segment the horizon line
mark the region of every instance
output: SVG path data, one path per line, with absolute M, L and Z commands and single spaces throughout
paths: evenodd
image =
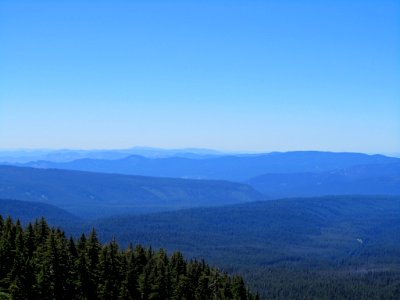
M 165 147 L 143 146 L 132 146 L 134 147 L 120 148 L 78 148 L 72 147 L 68 148 L 64 147 L 58 148 L 50 148 L 45 147 L 41 148 L 30 147 L 12 148 L 0 148 L 0 152 L 34 152 L 38 151 L 47 152 L 72 151 L 92 152 L 111 151 L 128 151 L 132 150 L 155 151 L 187 151 L 187 153 L 192 153 L 189 151 L 204 151 L 213 152 L 216 154 L 229 154 L 233 155 L 238 154 L 264 154 L 277 153 L 300 152 L 315 152 L 338 153 L 356 153 L 370 155 L 380 155 L 389 156 L 400 157 L 400 152 L 382 152 L 370 151 L 338 150 L 324 150 L 308 149 L 286 150 L 225 150 L 213 148 L 195 147 L 170 147 L 172 148 Z

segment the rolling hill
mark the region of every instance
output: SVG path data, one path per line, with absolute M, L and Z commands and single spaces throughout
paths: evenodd
M 111 160 L 99 159 L 81 159 L 70 162 L 60 163 L 45 161 L 30 162 L 24 166 L 39 168 L 50 168 L 121 174 L 180 178 L 211 179 L 237 181 L 244 181 L 254 177 L 268 173 L 302 173 L 309 172 L 316 173 L 347 168 L 357 165 L 392 163 L 400 163 L 400 158 L 387 157 L 382 155 L 369 155 L 357 153 L 343 153 L 308 151 L 297 151 L 295 152 L 276 152 L 265 154 L 214 157 L 198 159 L 187 157 L 179 157 L 179 152 L 176 157 L 151 158 L 135 155 L 120 159 Z
M 25 201 L 5 199 L 0 199 L 0 215 L 4 217 L 11 216 L 15 220 L 19 219 L 21 223 L 26 224 L 40 218 L 45 217 L 49 224 L 54 225 L 62 226 L 67 229 L 71 230 L 71 225 L 82 226 L 82 220 L 76 216 L 64 210 L 52 205 L 44 203 L 36 202 Z
M 55 224 L 71 229 L 70 223 L 81 223 L 80 231 L 85 226 L 88 231 L 93 227 L 97 228 L 100 237 L 105 241 L 110 240 L 115 237 L 126 246 L 131 242 L 165 248 L 171 251 L 180 250 L 193 257 L 205 257 L 225 267 L 244 264 L 248 267 L 255 267 L 260 263 L 271 266 L 294 262 L 299 263 L 334 263 L 340 260 L 363 263 L 360 257 L 378 251 L 382 251 L 376 260 L 400 264 L 400 256 L 390 257 L 393 253 L 400 254 L 400 197 L 380 196 L 371 197 L 359 196 L 328 196 L 330 197 L 300 198 L 262 201 L 217 207 L 195 208 L 139 215 L 122 215 L 89 221 L 84 221 L 66 211 L 45 203 L 4 199 L 0 199 L 0 215 L 21 219 L 24 222 L 44 216 Z
M 177 248 L 194 256 L 205 256 L 212 260 L 222 260 L 233 265 L 238 264 L 257 265 L 261 262 L 266 265 L 295 261 L 332 261 L 351 258 L 353 252 L 365 253 L 376 247 L 384 249 L 393 246 L 392 250 L 400 255 L 400 197 L 329 196 L 329 197 L 283 199 L 211 208 L 199 208 L 137 216 L 131 216 L 96 220 L 92 225 L 98 229 L 104 239 L 108 240 L 114 235 L 123 242 L 135 241 L 157 247 L 162 246 L 172 250 Z
M 183 208 L 205 206 L 214 206 L 260 200 L 264 197 L 248 185 L 223 181 L 201 180 L 193 180 L 122 175 L 48 169 L 25 168 L 8 166 L 0 166 L 0 197 L 28 201 L 43 202 L 57 206 L 81 217 L 88 218 L 121 214 L 150 212 Z
M 341 194 L 339 195 L 350 195 L 354 194 L 363 195 L 400 195 L 400 163 L 393 163 L 391 164 L 358 165 L 349 168 L 317 173 L 268 174 L 261 175 L 246 181 L 247 183 L 263 193 L 270 198 L 295 197 L 306 197 Z
M 130 242 L 166 248 L 170 251 L 178 249 L 190 257 L 203 258 L 231 273 L 243 274 L 254 290 L 259 291 L 264 299 L 309 299 L 313 293 L 313 299 L 394 299 L 400 279 L 400 197 L 390 197 L 334 196 L 317 198 L 301 198 L 241 204 L 232 206 L 209 208 L 201 208 L 120 218 L 111 218 L 94 221 L 91 225 L 98 229 L 99 236 L 104 240 L 116 239 L 126 245 Z M 337 291 L 340 286 L 341 292 Z

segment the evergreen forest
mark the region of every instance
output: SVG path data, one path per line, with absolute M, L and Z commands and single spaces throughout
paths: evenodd
M 107 244 L 100 244 L 94 229 L 86 236 L 82 234 L 78 239 L 68 238 L 62 230 L 49 226 L 43 218 L 23 227 L 18 219 L 15 223 L 10 217 L 3 219 L 0 215 L 0 299 L 88 299 L 160 299 L 225 299 L 250 300 L 259 298 L 249 292 L 242 278 L 238 276 L 230 276 L 208 265 L 203 261 L 185 260 L 180 252 L 175 252 L 169 257 L 163 248 L 157 251 L 138 245 L 134 247 L 131 245 L 122 251 L 115 239 Z

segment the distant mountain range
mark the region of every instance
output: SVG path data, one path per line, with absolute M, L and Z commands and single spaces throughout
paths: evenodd
M 224 155 L 224 153 L 215 150 L 196 148 L 170 149 L 166 149 L 147 147 L 135 147 L 127 149 L 107 150 L 72 150 L 68 149 L 54 150 L 49 150 L 45 149 L 39 150 L 0 150 L 0 163 L 25 163 L 33 161 L 44 160 L 50 162 L 67 162 L 75 160 L 88 158 L 93 159 L 120 159 L 132 155 L 138 155 L 150 158 L 171 157 L 175 156 L 199 159 Z
M 135 176 L 49 169 L 40 169 L 9 166 L 0 166 L 0 198 L 43 202 L 57 206 L 79 216 L 86 218 L 132 213 L 140 213 L 203 206 L 214 206 L 254 201 L 263 199 L 262 195 L 246 184 L 223 181 L 197 180 Z
M 50 168 L 96 172 L 162 177 L 204 179 L 212 179 L 236 181 L 245 181 L 254 177 L 270 173 L 274 174 L 299 173 L 318 173 L 349 168 L 358 165 L 366 165 L 396 163 L 400 163 L 400 158 L 387 157 L 382 155 L 369 155 L 357 153 L 342 153 L 307 151 L 300 151 L 296 152 L 276 153 L 250 155 L 237 155 L 210 157 L 203 157 L 199 159 L 178 156 L 159 158 L 151 158 L 135 155 L 115 160 L 95 159 L 90 158 L 61 163 L 46 161 L 38 161 L 26 163 L 22 166 L 41 168 Z
M 173 157 L 153 158 L 134 155 L 119 159 L 82 159 L 66 162 L 36 161 L 17 165 L 25 168 L 0 167 L 0 197 L 34 201 L 43 201 L 60 206 L 78 215 L 108 216 L 121 213 L 142 213 L 192 207 L 221 205 L 266 199 L 331 195 L 400 195 L 400 158 L 354 153 L 343 153 L 304 151 L 256 155 L 212 156 L 208 150 L 198 151 L 201 158 L 187 157 Z M 227 180 L 232 182 L 217 182 L 212 180 Z M 140 151 L 156 151 L 147 148 Z

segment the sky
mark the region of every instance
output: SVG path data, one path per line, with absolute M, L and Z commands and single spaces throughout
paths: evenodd
M 89 1 L 38 1 L 0 0 L 0 149 L 41 148 L 110 149 L 144 146 L 168 148 L 196 147 L 235 151 L 275 151 L 308 150 L 348 151 L 371 153 L 400 153 L 400 1 L 284 1 L 207 1 Z

